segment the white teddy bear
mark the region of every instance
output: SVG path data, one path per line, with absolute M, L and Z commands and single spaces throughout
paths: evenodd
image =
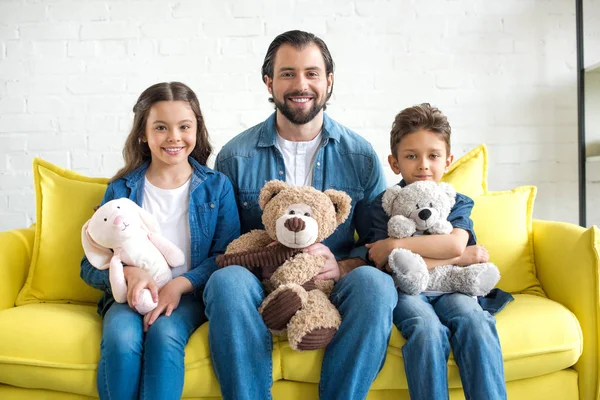
M 438 184 L 432 181 L 417 181 L 403 188 L 397 185 L 386 190 L 382 200 L 383 210 L 391 217 L 388 223 L 388 236 L 395 238 L 401 238 L 426 234 L 448 234 L 454 229 L 447 219 L 455 203 L 456 193 L 452 186 L 446 183 Z M 480 263 L 463 267 L 454 265 L 438 266 L 429 272 L 423 257 L 405 249 L 394 249 L 389 256 L 388 261 L 396 286 L 402 291 L 413 296 L 424 291 L 449 292 L 459 292 L 476 296 L 484 296 L 492 290 L 500 278 L 499 269 L 492 263 Z
M 127 299 L 127 286 L 124 275 L 122 261 L 127 265 L 140 267 L 149 273 L 155 281 L 159 289 L 165 286 L 173 277 L 169 266 L 174 267 L 182 265 L 185 261 L 185 257 L 182 251 L 171 242 L 160 234 L 160 229 L 154 217 L 128 198 L 119 198 L 108 202 L 101 206 L 94 214 L 90 220 L 85 223 L 82 229 L 82 242 L 85 254 L 91 264 L 98 269 L 103 270 L 109 268 L 109 275 L 113 297 L 118 303 L 125 303 Z M 136 309 L 140 314 L 144 315 L 156 308 L 157 304 L 153 300 L 149 290 L 145 288 L 140 295 Z

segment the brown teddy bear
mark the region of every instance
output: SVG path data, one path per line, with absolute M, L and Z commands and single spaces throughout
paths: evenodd
M 227 248 L 225 255 L 216 258 L 220 268 L 229 265 L 242 265 L 252 270 L 263 282 L 269 293 L 260 306 L 259 311 L 267 327 L 276 335 L 287 334 L 290 347 L 296 350 L 308 350 L 326 347 L 333 337 L 341 322 L 341 316 L 329 299 L 334 282 L 330 280 L 314 280 L 325 263 L 325 257 L 304 254 L 301 249 L 323 240 L 333 233 L 337 227 L 347 219 L 351 208 L 351 199 L 346 193 L 332 189 L 321 192 L 311 187 L 293 187 L 281 181 L 274 180 L 266 183 L 260 192 L 259 205 L 263 211 L 262 220 L 265 230 L 254 230 L 233 241 Z M 279 244 L 270 246 L 276 240 Z

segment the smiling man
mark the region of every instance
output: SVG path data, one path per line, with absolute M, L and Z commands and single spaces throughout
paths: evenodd
M 378 158 L 370 144 L 357 134 L 328 117 L 325 111 L 333 90 L 334 64 L 326 44 L 313 34 L 300 31 L 290 31 L 277 36 L 268 48 L 262 68 L 262 77 L 276 111 L 265 121 L 241 133 L 224 146 L 216 158 L 215 169 L 226 174 L 233 183 L 240 213 L 242 233 L 263 228 L 258 200 L 260 189 L 268 180 L 279 179 L 295 186 L 312 186 L 319 190 L 335 189 L 345 191 L 352 199 L 351 215 L 326 241 L 307 247 L 307 253 L 325 256 L 327 260 L 317 279 L 332 279 L 336 282 L 330 298 L 342 315 L 342 324 L 326 350 L 322 365 L 319 393 L 322 399 L 364 399 L 384 360 L 391 329 L 392 311 L 398 301 L 392 278 L 382 272 L 366 265 L 364 249 L 355 248 L 354 235 L 355 229 L 362 238 L 370 229 L 368 210 L 371 202 L 386 186 Z M 260 281 L 248 270 L 238 266 L 231 266 L 213 273 L 205 288 L 204 297 L 209 324 L 209 340 L 213 365 L 224 399 L 271 399 L 272 371 L 272 337 L 257 310 L 265 295 Z

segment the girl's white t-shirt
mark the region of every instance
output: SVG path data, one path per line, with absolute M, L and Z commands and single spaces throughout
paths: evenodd
M 295 186 L 311 186 L 314 168 L 315 157 L 321 142 L 322 133 L 320 132 L 315 138 L 309 141 L 300 142 L 290 141 L 286 140 L 277 133 L 276 140 L 276 145 L 282 154 L 284 161 L 286 173 L 286 183 Z
M 180 187 L 173 189 L 162 189 L 152 185 L 145 177 L 143 208 L 155 217 L 161 229 L 161 234 L 182 250 L 185 256 L 185 264 L 172 269 L 172 274 L 174 278 L 190 270 L 191 243 L 189 221 L 189 209 L 190 179 Z

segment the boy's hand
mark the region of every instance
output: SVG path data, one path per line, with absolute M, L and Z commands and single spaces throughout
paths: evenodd
M 467 246 L 465 250 L 461 256 L 459 256 L 456 265 L 463 266 L 480 263 L 485 263 L 489 261 L 489 254 L 487 250 L 483 246 L 479 245 L 475 245 L 471 246 Z
M 396 239 L 388 238 L 387 239 L 383 239 L 373 243 L 364 245 L 369 249 L 369 257 L 375 264 L 377 268 L 382 269 L 385 267 L 388 262 L 389 255 L 394 248 L 395 240 Z
M 152 277 L 145 271 L 140 268 L 132 266 L 125 266 L 123 269 L 124 274 L 127 284 L 127 301 L 130 307 L 134 309 L 138 302 L 140 294 L 143 289 L 148 289 L 152 296 L 153 302 L 158 302 L 158 286 Z

